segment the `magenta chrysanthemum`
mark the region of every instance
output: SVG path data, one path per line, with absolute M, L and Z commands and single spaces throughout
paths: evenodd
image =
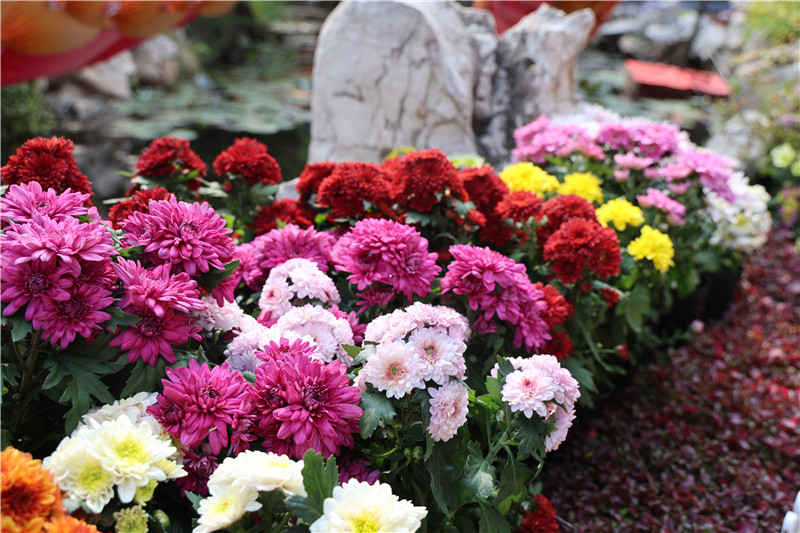
M 2 258 L 2 284 L 0 284 L 0 300 L 6 304 L 2 314 L 8 317 L 27 304 L 25 311 L 25 320 L 34 321 L 38 315 L 45 297 L 57 301 L 67 300 L 70 296 L 68 290 L 72 285 L 74 281 L 68 268 L 61 266 L 54 260 L 44 263 L 38 260 L 16 264 L 10 254 L 6 254 L 5 249 Z M 40 325 L 34 324 L 37 329 Z
M 69 188 L 59 195 L 52 187 L 45 192 L 39 182 L 32 181 L 27 183 L 11 185 L 4 197 L 0 199 L 0 224 L 3 228 L 12 220 L 18 223 L 28 222 L 37 214 L 47 217 L 56 222 L 68 218 L 82 216 L 88 214 L 88 209 L 85 205 L 91 195 L 73 192 Z
M 121 258 L 112 267 L 122 282 L 125 292 L 118 305 L 124 310 L 135 313 L 146 308 L 152 310 L 156 316 L 162 317 L 170 309 L 186 313 L 193 311 L 203 311 L 207 306 L 200 300 L 196 281 L 192 280 L 187 273 L 170 274 L 170 265 L 166 264 L 149 269 L 143 268 L 139 261 L 131 261 Z
M 186 491 L 203 496 L 208 496 L 209 492 L 207 485 L 209 479 L 218 466 L 218 460 L 216 456 L 205 454 L 199 454 L 187 449 L 184 453 L 182 466 L 187 473 L 187 475 L 176 480 L 177 487 L 181 489 L 182 498 Z
M 466 295 L 473 310 L 477 309 L 481 296 L 494 291 L 496 284 L 503 286 L 513 286 L 520 282 L 523 278 L 527 279 L 525 267 L 511 259 L 489 248 L 464 245 L 456 245 L 449 248 L 453 258 L 441 283 L 443 293 L 452 290 L 455 294 Z
M 347 368 L 340 363 L 334 362 L 326 364 L 303 355 L 285 354 L 283 361 L 270 361 L 258 367 L 255 382 L 251 393 L 254 406 L 259 417 L 259 426 L 266 450 L 299 458 L 309 449 L 313 449 L 326 457 L 337 454 L 342 446 L 353 448 L 353 434 L 358 432 L 358 421 L 363 411 L 358 405 L 360 398 L 358 388 L 350 385 L 345 373 Z
M 58 300 L 45 296 L 36 318 L 43 339 L 50 339 L 51 344 L 58 344 L 65 349 L 75 338 L 79 334 L 85 338 L 90 338 L 94 332 L 100 328 L 100 324 L 110 319 L 111 315 L 102 310 L 113 303 L 113 298 L 110 291 L 98 286 L 83 284 L 73 286 L 69 291 L 69 298 L 64 300 Z
M 246 400 L 250 386 L 240 373 L 233 371 L 225 363 L 210 370 L 206 363 L 200 364 L 194 360 L 189 360 L 189 367 L 167 368 L 167 379 L 163 380 L 163 393 L 158 395 L 156 404 L 148 408 L 148 412 L 154 416 L 171 435 L 179 439 L 182 445 L 189 448 L 197 447 L 207 439 L 211 453 L 218 454 L 229 442 L 229 426 L 233 423 L 235 415 L 243 413 L 242 402 Z
M 290 354 L 296 356 L 302 355 L 307 357 L 312 358 L 317 356 L 317 346 L 301 338 L 293 340 L 288 339 L 282 336 L 278 341 L 271 341 L 264 346 L 263 350 L 255 350 L 255 356 L 260 360 L 265 362 L 273 360 L 280 361 Z
M 303 229 L 294 224 L 289 224 L 283 228 L 272 230 L 265 234 L 256 238 L 253 242 L 255 246 L 260 268 L 267 271 L 293 258 L 304 258 L 315 262 L 322 272 L 328 272 L 331 248 L 335 242 L 335 238 L 330 232 L 320 232 L 311 227 Z
M 179 201 L 173 196 L 168 200 L 151 202 L 148 214 L 135 212 L 122 223 L 128 241 L 132 246 L 141 245 L 145 246 L 143 256 L 156 265 L 169 263 L 181 271 L 193 276 L 208 272 L 212 269 L 223 270 L 226 263 L 231 262 L 235 245 L 230 236 L 231 230 L 226 228 L 224 219 L 219 215 L 206 203 L 188 203 Z
M 431 291 L 431 283 L 442 269 L 436 264 L 437 254 L 428 252 L 428 241 L 414 228 L 388 219 L 368 219 L 357 222 L 350 232 L 341 237 L 332 250 L 331 254 L 336 270 L 350 273 L 348 280 L 362 290 L 373 283 L 378 282 L 388 285 L 399 293 L 403 293 L 410 302 L 414 294 L 423 297 Z
M 450 380 L 437 389 L 429 387 L 428 391 L 431 397 L 430 404 L 431 419 L 427 430 L 434 441 L 448 441 L 455 435 L 460 427 L 466 423 L 467 419 L 469 389 L 456 380 Z
M 144 308 L 137 311 L 142 320 L 124 330 L 110 341 L 110 346 L 119 346 L 122 351 L 128 350 L 128 358 L 130 362 L 134 362 L 138 359 L 142 359 L 150 365 L 156 365 L 156 359 L 160 356 L 170 363 L 176 363 L 173 347 L 187 342 L 190 337 L 200 341 L 199 328 L 190 324 L 192 319 L 171 309 L 166 310 L 162 316 L 158 316 L 154 311 L 148 308 Z

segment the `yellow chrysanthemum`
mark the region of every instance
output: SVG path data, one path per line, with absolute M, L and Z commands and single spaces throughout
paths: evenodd
M 596 215 L 599 222 L 606 228 L 612 220 L 617 231 L 624 231 L 628 225 L 635 227 L 641 226 L 644 222 L 643 214 L 641 209 L 623 198 L 616 198 L 608 202 L 596 209 Z
M 637 260 L 648 259 L 652 261 L 656 269 L 663 273 L 667 272 L 674 264 L 673 260 L 674 254 L 673 244 L 669 236 L 647 225 L 642 227 L 640 236 L 628 245 L 628 253 Z
M 603 199 L 602 189 L 601 188 L 602 182 L 600 178 L 590 173 L 573 173 L 565 176 L 564 181 L 557 189 L 558 194 L 574 194 L 594 203 L 601 203 Z
M 509 188 L 509 192 L 522 191 L 529 191 L 543 198 L 546 193 L 556 192 L 559 186 L 559 183 L 556 177 L 549 174 L 542 169 L 529 162 L 522 162 L 506 167 L 500 172 L 499 176 L 506 184 Z
M 0 453 L 0 514 L 2 514 L 2 531 L 40 531 L 46 522 L 64 514 L 61 492 L 52 475 L 48 470 L 42 468 L 41 460 L 34 460 L 31 455 L 9 446 Z

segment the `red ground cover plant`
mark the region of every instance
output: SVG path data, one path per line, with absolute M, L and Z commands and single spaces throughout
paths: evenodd
M 748 532 L 777 531 L 800 486 L 800 303 L 800 258 L 788 236 L 776 233 L 747 263 L 729 311 L 721 320 L 696 333 L 690 343 L 669 353 L 655 356 L 653 363 L 639 372 L 629 386 L 606 401 L 600 410 L 579 414 L 566 443 L 549 457 L 543 476 L 544 489 L 560 517 L 575 526 L 564 531 L 595 531 Z

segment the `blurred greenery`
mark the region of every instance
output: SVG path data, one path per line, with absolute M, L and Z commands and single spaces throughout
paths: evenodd
M 54 114 L 47 104 L 40 85 L 34 82 L 28 82 L 3 87 L 0 91 L 0 109 L 2 109 L 2 119 L 0 123 L 0 160 L 5 162 L 13 151 L 31 137 L 51 135 L 56 125 Z
M 760 0 L 748 4 L 747 11 L 745 37 L 749 38 L 756 32 L 764 35 L 772 45 L 788 44 L 800 39 L 800 4 L 796 0 L 784 1 L 766 1 Z

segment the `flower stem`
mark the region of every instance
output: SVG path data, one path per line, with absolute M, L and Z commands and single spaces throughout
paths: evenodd
M 24 415 L 32 398 L 29 398 L 29 392 L 39 353 L 38 347 L 40 343 L 41 335 L 40 330 L 35 330 L 33 335 L 26 358 L 18 394 L 20 399 L 19 407 L 15 410 L 11 422 L 12 432 L 16 433 L 20 423 L 24 420 Z

